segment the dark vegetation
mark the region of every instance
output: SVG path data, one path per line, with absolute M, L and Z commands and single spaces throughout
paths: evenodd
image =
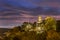
M 60 32 L 60 20 L 57 20 L 57 24 L 56 22 L 57 27 L 57 31 Z
M 5 29 L 4 28 L 0 28 L 0 33 L 1 33 L 0 35 L 4 33 L 6 33 L 0 37 L 0 40 L 60 40 L 60 20 L 57 20 L 55 25 L 55 20 L 53 20 L 53 22 L 52 21 L 49 21 L 47 20 L 47 21 L 43 22 L 43 25 L 45 27 L 47 26 L 46 30 L 43 32 L 42 33 L 39 33 L 37 34 L 36 31 L 29 31 L 30 29 L 25 29 L 26 25 L 28 25 L 29 24 L 33 26 L 32 29 L 34 29 L 36 27 L 36 22 L 34 22 L 33 24 L 32 23 L 24 22 L 23 25 L 20 26 L 17 26 L 11 29 L 6 29 L 6 28 Z M 54 25 L 54 27 L 56 26 L 56 31 L 55 28 L 52 28 L 53 25 Z M 44 25 L 44 24 L 46 24 Z M 50 19 L 49 20 L 50 20 Z M 48 21 L 48 22 L 47 21 Z M 48 25 L 49 24 L 49 25 Z

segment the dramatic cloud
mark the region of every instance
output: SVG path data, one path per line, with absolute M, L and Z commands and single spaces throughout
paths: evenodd
M 20 25 L 24 22 L 32 22 L 37 21 L 37 16 L 41 15 L 41 16 L 45 17 L 47 15 L 53 15 L 58 16 L 54 18 L 59 19 L 60 17 L 60 0 L 0 0 L 0 26 L 3 27 L 9 27 L 13 26 Z

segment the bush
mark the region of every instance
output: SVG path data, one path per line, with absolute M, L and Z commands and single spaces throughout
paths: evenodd
M 46 39 L 49 40 L 60 40 L 60 36 L 59 33 L 55 32 L 57 31 L 51 30 L 47 32 L 47 36 Z

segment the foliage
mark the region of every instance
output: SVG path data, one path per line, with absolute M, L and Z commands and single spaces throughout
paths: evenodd
M 36 27 L 36 24 L 38 23 L 34 22 L 33 25 L 33 27 Z
M 46 17 L 45 20 L 45 26 L 47 30 L 52 30 L 50 29 L 56 30 L 56 20 L 54 18 L 50 17 Z
M 12 31 L 16 32 L 21 31 L 21 26 L 18 26 L 14 27 Z
M 56 30 L 56 20 L 55 19 L 51 17 L 48 17 L 42 22 L 41 27 L 45 28 L 45 30 L 42 30 L 45 32 L 37 34 L 36 31 L 27 31 L 23 30 L 26 28 L 26 25 L 31 24 L 31 26 L 34 28 L 30 28 L 34 30 L 35 27 L 36 29 L 36 24 L 38 23 L 34 22 L 32 25 L 32 23 L 24 22 L 23 25 L 19 26 L 16 26 L 7 32 L 8 35 L 9 33 L 8 37 L 6 34 L 5 37 L 4 36 L 3 40 L 60 40 L 60 33 L 56 32 L 55 28 Z M 46 30 L 47 30 L 47 31 L 46 32 Z
M 57 32 L 53 30 L 51 30 L 47 32 L 47 36 L 46 39 L 49 40 L 60 40 L 60 34 Z

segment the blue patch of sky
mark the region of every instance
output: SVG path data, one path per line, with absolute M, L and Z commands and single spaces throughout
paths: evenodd
M 0 11 L 2 11 L 6 9 L 7 8 L 1 7 L 0 6 Z
M 7 0 L 6 3 L 15 7 L 19 7 L 22 6 L 28 8 L 35 8 L 37 6 L 35 5 L 31 2 L 23 0 L 18 0 L 20 1 L 16 0 L 17 1 L 11 0 Z

